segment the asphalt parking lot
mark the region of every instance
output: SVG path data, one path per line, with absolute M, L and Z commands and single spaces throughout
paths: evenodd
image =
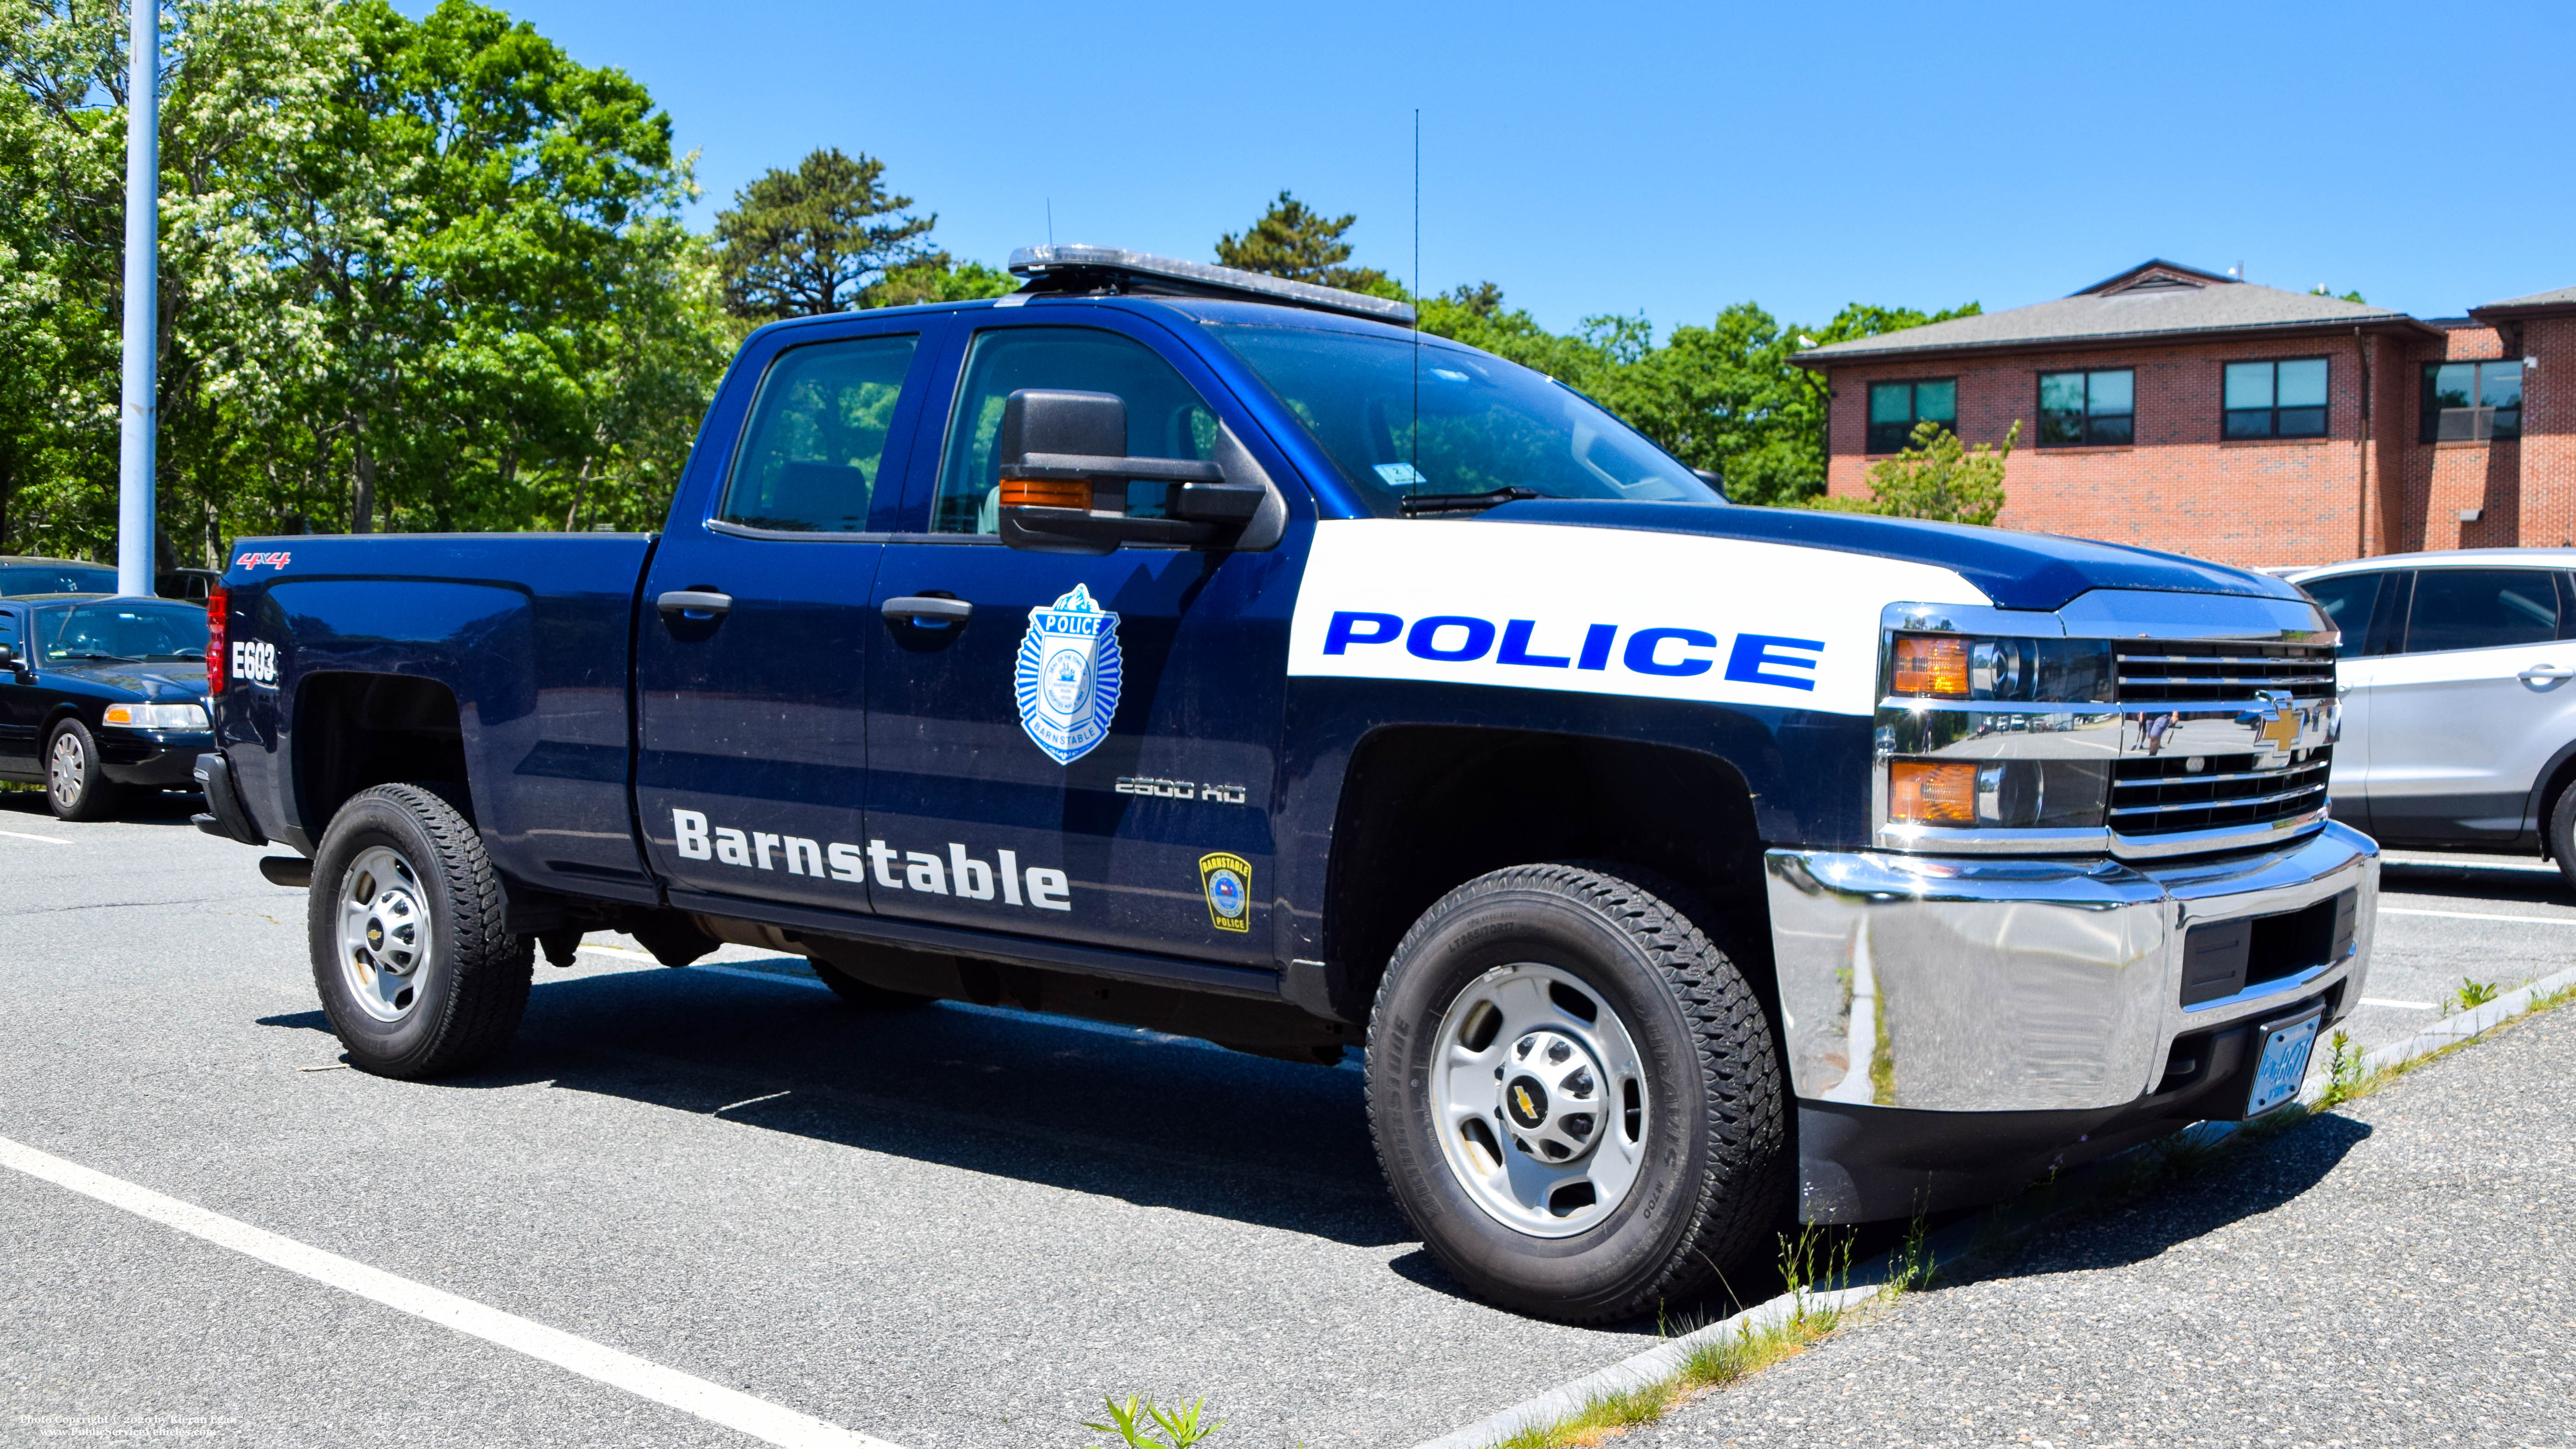
M 0 1138 L 305 1244 L 906 1448 L 1090 1445 L 1101 1394 L 1205 1399 L 1229 1423 L 1210 1445 L 1406 1446 L 1428 1439 L 1650 1346 L 1655 1325 L 1580 1330 L 1503 1315 L 1461 1295 L 1408 1237 L 1376 1177 L 1355 1070 L 1283 1064 L 1149 1035 L 949 1007 L 871 1019 L 755 953 L 729 949 L 722 970 L 665 971 L 600 938 L 569 971 L 541 966 L 520 1043 L 496 1068 L 460 1081 L 415 1086 L 340 1069 L 304 964 L 303 892 L 268 886 L 248 850 L 195 833 L 175 806 L 148 820 L 66 826 L 14 793 L 0 799 Z M 734 1432 L 15 1172 L 0 1172 L 0 1440 L 190 1438 L 240 1444 L 744 1444 Z M 2366 1043 L 2397 1040 L 2441 1015 L 2464 977 L 2508 989 L 2576 958 L 2576 896 L 2538 862 L 2456 861 L 2388 870 L 2375 967 L 2353 1033 Z M 2185 1316 L 2100 1315 L 2044 1294 L 2015 1311 L 2095 1355 L 2152 1355 Z M 2321 1174 L 2290 1175 L 2296 1190 L 2202 1229 L 2145 1226 L 2129 1267 L 2297 1207 Z M 2449 1062 L 2385 1100 L 2503 1114 L 2502 1087 Z M 1919 1307 L 2056 1276 L 2037 1269 L 1910 1301 Z M 2565 1195 L 2544 1200 L 2537 1243 L 2565 1244 Z M 1902 1315 L 1831 1345 L 1897 1341 Z M 1711 1425 L 1698 1406 L 1657 1434 Z M 1758 1383 L 1708 1401 L 1751 1404 Z

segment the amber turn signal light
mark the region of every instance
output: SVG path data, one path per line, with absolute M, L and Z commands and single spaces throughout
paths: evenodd
M 1081 480 L 1040 480 L 1005 478 L 1000 483 L 999 507 L 1039 507 L 1089 510 L 1092 500 L 1091 484 Z
M 1972 825 L 1977 821 L 1978 766 L 1974 763 L 1899 761 L 1890 764 L 1888 812 L 1890 820 L 1949 825 Z
M 1968 641 L 1959 637 L 1907 636 L 1895 640 L 1892 687 L 1897 695 L 1965 698 L 1971 693 Z

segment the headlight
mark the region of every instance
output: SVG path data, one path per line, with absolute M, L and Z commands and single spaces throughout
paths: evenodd
M 2084 848 L 2080 835 L 2106 830 L 2111 768 L 2119 747 L 2116 675 L 2110 644 L 2102 640 L 1895 632 L 1888 639 L 1884 693 L 1877 714 L 1877 753 L 1884 769 L 1880 844 L 1902 849 L 2019 848 L 2006 838 L 1979 845 L 1951 833 L 2003 830 L 2056 833 L 2027 840 L 2057 848 Z
M 2103 641 L 2027 638 L 1986 638 L 1951 635 L 1897 634 L 1890 657 L 1890 695 L 1910 698 L 2057 703 L 2110 702 L 2115 678 L 2111 650 Z
M 2109 762 L 2085 760 L 2028 760 L 1955 761 L 1898 759 L 1890 761 L 1888 816 L 1891 822 L 1976 828 L 2097 828 L 2105 824 Z
M 118 704 L 109 706 L 102 717 L 106 724 L 170 731 L 204 731 L 210 727 L 207 714 L 200 705 L 191 704 Z

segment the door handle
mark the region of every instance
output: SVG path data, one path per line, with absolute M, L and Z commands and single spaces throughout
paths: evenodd
M 694 615 L 718 619 L 728 613 L 733 604 L 732 596 L 724 593 L 706 590 L 674 590 L 661 593 L 656 600 L 656 608 L 666 619 Z
M 2576 678 L 2576 669 L 2565 669 L 2543 664 L 2533 666 L 2518 673 L 2517 678 L 2525 683 L 2547 680 L 2552 681 Z
M 967 622 L 974 610 L 972 603 L 961 599 L 935 596 L 900 596 L 887 599 L 881 607 L 882 616 L 891 623 L 933 621 L 941 624 Z

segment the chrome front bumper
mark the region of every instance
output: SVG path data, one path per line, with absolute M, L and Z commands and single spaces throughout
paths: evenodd
M 2330 822 L 2322 831 L 2271 851 L 2216 860 L 2157 863 L 1774 850 L 1766 855 L 1768 901 L 1793 1090 L 1811 1102 L 1955 1112 L 2099 1110 L 2135 1102 L 2158 1089 L 2177 1037 L 2240 1023 L 2329 992 L 2338 1015 L 2356 1006 L 2369 956 L 2378 877 L 2377 846 L 2350 828 Z M 2195 924 L 2293 912 L 2347 890 L 2358 891 L 2351 945 L 2339 958 L 2190 1008 L 2181 1005 L 2186 931 Z

